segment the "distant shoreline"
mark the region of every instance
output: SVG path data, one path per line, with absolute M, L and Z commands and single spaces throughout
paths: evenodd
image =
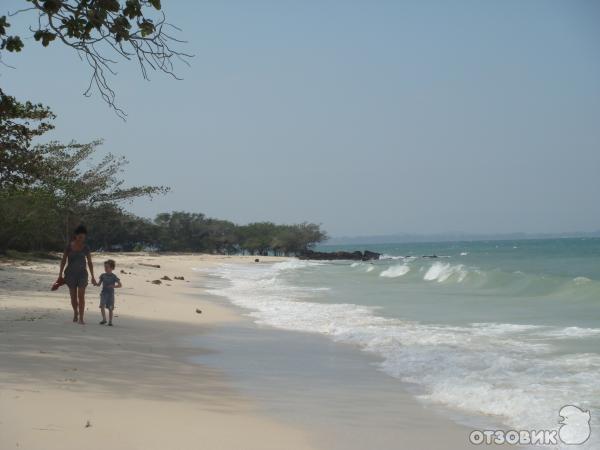
M 523 233 L 492 235 L 386 235 L 343 237 L 334 237 L 325 242 L 318 245 L 317 248 L 326 248 L 339 245 L 386 245 L 390 244 L 431 243 L 472 242 L 499 241 L 523 241 L 553 239 L 593 239 L 600 238 L 600 231 L 595 232 L 583 233 L 546 234 L 529 234 Z

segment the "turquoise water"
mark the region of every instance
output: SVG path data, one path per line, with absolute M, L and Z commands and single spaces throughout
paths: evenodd
M 362 304 L 380 306 L 382 314 L 431 322 L 455 323 L 488 322 L 492 315 L 495 321 L 525 324 L 555 325 L 587 327 L 600 327 L 600 239 L 561 239 L 556 240 L 500 241 L 380 245 L 365 246 L 366 249 L 383 253 L 387 259 L 373 263 L 376 273 L 368 272 L 370 264 L 350 264 L 354 276 L 347 278 L 346 263 L 337 268 L 331 267 L 299 282 L 307 284 L 321 285 L 329 277 L 342 277 L 336 287 L 337 294 L 347 298 L 358 295 L 363 299 Z M 326 251 L 351 248 L 322 246 Z M 373 275 L 379 275 L 377 287 L 372 286 Z M 419 256 L 436 254 L 440 258 L 428 259 Z M 401 255 L 411 257 L 394 260 Z M 390 273 L 383 273 L 387 267 Z M 402 293 L 401 302 L 397 296 Z
M 592 426 L 598 428 L 600 416 L 600 239 L 537 240 L 434 243 L 323 247 L 323 250 L 373 250 L 384 254 L 383 260 L 371 262 L 311 262 L 292 260 L 277 264 L 222 265 L 214 273 L 230 281 L 230 286 L 216 293 L 249 310 L 249 314 L 258 322 L 278 328 L 324 334 L 381 357 L 378 369 L 410 385 L 415 395 L 423 401 L 470 414 L 490 416 L 511 428 L 557 429 L 558 412 L 563 405 L 572 404 L 591 412 Z M 599 437 L 594 435 L 582 448 L 599 448 Z M 436 254 L 438 258 L 422 258 Z

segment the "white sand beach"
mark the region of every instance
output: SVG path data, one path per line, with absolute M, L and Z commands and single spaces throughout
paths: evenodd
M 208 336 L 217 325 L 240 320 L 234 309 L 203 300 L 201 291 L 194 282 L 192 267 L 203 267 L 222 262 L 252 262 L 251 258 L 198 255 L 180 255 L 110 254 L 118 262 L 116 271 L 125 286 L 117 292 L 115 327 L 99 326 L 98 288 L 88 286 L 86 325 L 71 323 L 72 313 L 67 291 L 63 286 L 56 293 L 49 290 L 58 270 L 58 261 L 1 261 L 0 274 L 0 448 L 37 450 L 100 449 L 301 449 L 330 447 L 313 436 L 310 429 L 295 426 L 264 413 L 259 403 L 233 386 L 226 374 L 212 367 L 189 362 L 191 357 L 214 349 L 183 346 L 185 336 Z M 467 448 L 465 429 L 426 411 L 405 395 L 404 413 L 395 424 L 395 433 L 402 438 L 396 448 Z M 93 254 L 97 277 L 101 271 L 101 263 L 107 255 Z M 149 282 L 166 275 L 173 279 L 156 285 Z M 139 264 L 160 264 L 160 269 Z M 175 280 L 174 276 L 183 276 L 185 280 Z

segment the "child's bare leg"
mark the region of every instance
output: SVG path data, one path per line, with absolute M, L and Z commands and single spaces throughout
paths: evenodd
M 71 304 L 73 309 L 74 315 L 73 322 L 77 322 L 78 320 L 78 307 L 77 292 L 77 288 L 69 288 L 69 291 L 71 300 Z
M 102 320 L 101 324 L 102 324 L 106 323 L 106 319 L 105 306 L 103 305 L 100 307 L 102 316 Z
M 113 308 L 110 308 L 109 311 L 109 324 L 112 324 L 113 316 Z
M 85 287 L 81 288 L 81 287 L 77 289 L 78 304 L 79 318 L 79 323 L 81 324 L 85 324 L 84 320 L 85 298 Z

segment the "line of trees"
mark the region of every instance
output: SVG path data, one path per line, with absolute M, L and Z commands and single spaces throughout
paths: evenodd
M 186 251 L 222 254 L 281 255 L 293 255 L 302 253 L 328 237 L 318 224 L 307 223 L 288 225 L 278 225 L 271 222 L 260 222 L 243 225 L 237 225 L 230 221 L 210 218 L 201 213 L 177 212 L 158 214 L 153 221 L 135 216 L 124 211 L 114 205 L 106 205 L 99 208 L 95 208 L 86 215 L 86 222 L 91 231 L 89 238 L 90 244 L 96 249 L 132 251 L 150 247 L 163 251 Z
M 201 252 L 218 254 L 278 255 L 285 256 L 301 254 L 328 237 L 318 224 L 307 223 L 288 225 L 278 225 L 271 222 L 259 222 L 240 226 L 229 221 L 210 218 L 201 213 L 177 212 L 159 214 L 152 220 L 131 214 L 115 203 L 105 203 L 100 205 L 86 206 L 70 211 L 69 230 L 77 223 L 84 223 L 89 230 L 88 243 L 93 250 L 116 251 L 133 251 L 148 250 L 182 252 Z M 48 194 L 29 190 L 10 194 L 3 189 L 0 194 L 0 253 L 10 250 L 27 251 L 61 251 L 65 245 L 64 219 L 56 198 Z
M 32 141 L 52 129 L 54 116 L 48 108 L 28 102 L 22 103 L 0 91 L 0 253 L 8 250 L 33 251 L 62 250 L 72 229 L 79 223 L 85 223 L 90 231 L 89 242 L 93 249 L 132 251 L 149 247 L 164 251 L 192 251 L 218 253 L 282 254 L 287 255 L 303 252 L 327 237 L 317 224 L 277 225 L 268 221 L 240 226 L 229 221 L 210 218 L 198 213 L 178 212 L 158 214 L 154 220 L 138 217 L 124 210 L 120 203 L 140 197 L 150 197 L 167 193 L 168 187 L 147 185 L 126 187 L 120 175 L 128 160 L 109 153 L 102 157 L 97 155 L 102 140 L 83 144 L 72 142 L 65 144 L 54 142 L 34 145 Z

